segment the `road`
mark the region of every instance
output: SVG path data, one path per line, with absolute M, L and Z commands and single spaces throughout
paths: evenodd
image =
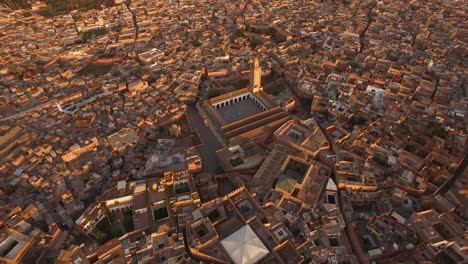
M 63 110 L 63 112 L 73 115 L 80 110 L 81 107 L 91 103 L 105 96 L 114 94 L 114 92 L 109 90 L 96 95 L 95 95 L 76 104 L 73 104 Z M 74 110 L 69 110 L 72 109 Z
M 464 159 L 461 162 L 457 168 L 454 172 L 452 177 L 448 179 L 445 183 L 436 190 L 433 195 L 434 196 L 441 193 L 441 194 L 445 194 L 456 181 L 460 176 L 462 176 L 468 165 L 468 155 L 465 155 Z M 468 147 L 465 148 L 465 154 L 467 150 L 468 152 Z
M 33 107 L 15 114 L 0 119 L 0 122 L 4 122 L 14 118 L 19 117 L 26 114 L 49 106 L 56 102 L 56 100 L 55 99 L 50 101 Z
M 359 52 L 363 54 L 365 42 L 365 36 L 367 31 L 369 27 L 372 22 L 372 12 L 375 7 L 376 7 L 377 3 L 377 0 L 376 2 L 372 4 L 367 7 L 368 8 L 366 16 L 367 16 L 367 23 L 364 29 L 360 35 L 359 37 L 360 39 L 360 48 Z
M 202 159 L 203 168 L 202 172 L 210 173 L 214 174 L 216 169 L 219 165 L 215 154 L 217 150 L 222 148 L 222 144 L 218 140 L 218 139 L 209 128 L 205 125 L 203 120 L 200 116 L 195 106 L 190 106 L 187 110 L 187 116 L 191 123 L 192 128 L 195 129 L 199 136 L 202 143 L 202 145 L 199 149 L 200 155 Z

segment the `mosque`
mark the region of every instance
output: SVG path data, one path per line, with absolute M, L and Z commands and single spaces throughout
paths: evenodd
M 250 80 L 249 87 L 244 88 L 215 97 L 207 100 L 202 103 L 202 111 L 206 122 L 228 146 L 234 146 L 246 141 L 258 139 L 275 130 L 291 118 L 285 110 L 274 102 L 267 93 L 264 92 L 261 83 L 261 78 L 262 70 L 258 58 L 254 58 L 252 63 L 250 73 Z

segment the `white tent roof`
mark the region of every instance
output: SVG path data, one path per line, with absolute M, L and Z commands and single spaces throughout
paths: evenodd
M 326 190 L 335 191 L 337 191 L 337 187 L 335 183 L 332 178 L 329 178 L 329 179 L 327 183 Z
M 269 252 L 265 246 L 248 224 L 245 226 L 235 232 L 221 241 L 222 244 L 226 250 L 229 254 L 234 263 L 239 264 L 251 264 L 255 263 L 269 253 Z

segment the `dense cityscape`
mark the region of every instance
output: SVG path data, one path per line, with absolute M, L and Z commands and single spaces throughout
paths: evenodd
M 0 0 L 0 260 L 0 264 L 25 263 L 87 264 L 92 263 L 236 264 L 361 263 L 468 263 L 468 120 L 467 116 L 468 100 L 468 25 L 466 0 L 163 0 Z

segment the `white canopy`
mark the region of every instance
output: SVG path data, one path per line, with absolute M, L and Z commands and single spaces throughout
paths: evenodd
M 331 191 L 337 191 L 337 187 L 335 183 L 332 178 L 329 178 L 328 182 L 327 183 L 326 190 Z
M 239 264 L 251 264 L 255 263 L 261 259 L 269 253 L 269 252 L 265 246 L 248 224 L 244 226 L 223 240 L 221 242 L 224 247 L 229 254 L 234 263 Z

